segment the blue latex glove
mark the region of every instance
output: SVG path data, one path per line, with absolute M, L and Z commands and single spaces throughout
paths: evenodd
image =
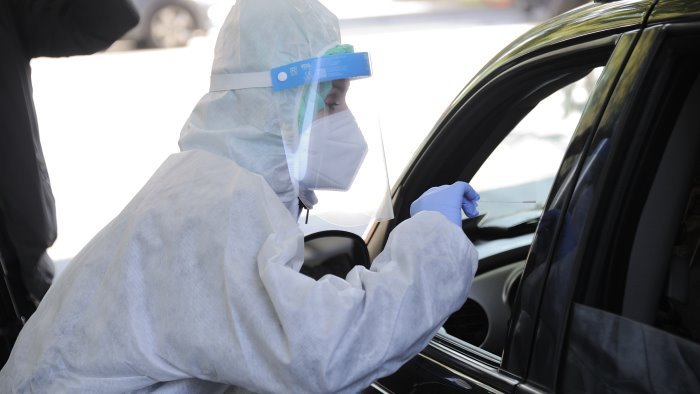
M 444 185 L 431 188 L 425 192 L 411 204 L 410 211 L 411 217 L 422 211 L 436 211 L 441 213 L 458 226 L 461 226 L 461 210 L 463 210 L 468 217 L 473 217 L 478 216 L 477 206 L 480 196 L 467 182 L 459 181 L 449 185 Z

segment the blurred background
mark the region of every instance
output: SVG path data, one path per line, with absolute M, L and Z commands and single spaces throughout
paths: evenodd
M 97 55 L 65 58 L 41 58 L 31 61 L 34 95 L 42 143 L 56 202 L 59 238 L 48 253 L 63 266 L 125 206 L 167 156 L 178 151 L 177 143 L 181 128 L 198 99 L 207 92 L 214 45 L 220 26 L 235 0 L 133 0 L 141 15 L 141 24 L 106 51 Z M 505 45 L 544 19 L 583 3 L 575 0 L 321 0 L 340 19 L 343 41 L 371 54 L 377 92 L 373 99 L 381 109 L 381 122 L 389 182 L 394 183 L 418 146 L 450 103 L 476 72 Z

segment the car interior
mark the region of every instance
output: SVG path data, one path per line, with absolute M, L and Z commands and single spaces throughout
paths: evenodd
M 700 254 L 700 163 L 698 156 L 700 145 L 700 115 L 697 110 L 700 105 L 700 75 L 694 70 L 677 72 L 680 77 L 684 74 L 682 84 L 691 88 L 686 97 L 677 105 L 679 113 L 670 134 L 639 222 L 630 255 L 621 315 L 663 329 L 676 335 L 700 343 L 700 317 L 697 313 L 700 303 Z M 650 208 L 658 204 L 662 206 L 656 209 Z M 660 231 L 665 228 L 672 231 Z
M 675 335 L 700 343 L 700 317 L 697 312 L 700 308 L 700 281 L 700 161 L 697 160 L 693 171 L 691 188 L 688 194 L 683 215 L 669 261 L 667 279 L 660 303 L 657 310 L 654 325 Z

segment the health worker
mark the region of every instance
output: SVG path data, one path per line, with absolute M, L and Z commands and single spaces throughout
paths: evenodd
M 450 315 L 464 304 L 477 266 L 477 252 L 461 229 L 462 210 L 474 217 L 478 195 L 466 182 L 432 188 L 412 204 L 412 217 L 393 229 L 384 251 L 375 258 L 370 269 L 358 265 L 343 278 L 328 274 L 317 281 L 298 272 L 303 263 L 304 235 L 297 224 L 301 208 L 315 209 L 321 191 L 349 192 L 362 175 L 361 166 L 378 150 L 369 141 L 377 140 L 359 125 L 363 116 L 349 100 L 356 86 L 371 80 L 369 56 L 341 42 L 338 19 L 316 0 L 238 0 L 223 24 L 216 43 L 210 90 L 197 104 L 182 131 L 179 143 L 182 152 L 170 155 L 122 212 L 89 242 L 53 284 L 34 315 L 27 322 L 0 377 L 0 393 L 123 392 L 192 393 L 238 392 L 279 393 L 355 393 L 394 371 L 423 348 Z M 374 216 L 379 220 L 389 218 L 383 201 Z M 377 190 L 378 199 L 388 192 Z

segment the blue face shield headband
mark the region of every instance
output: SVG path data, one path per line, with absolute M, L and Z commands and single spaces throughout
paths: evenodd
M 343 53 L 311 58 L 277 67 L 268 71 L 245 73 L 233 73 L 212 75 L 210 82 L 210 92 L 255 88 L 272 87 L 273 92 L 305 85 L 311 85 L 339 79 L 351 79 L 371 76 L 371 70 L 368 52 L 359 53 Z

